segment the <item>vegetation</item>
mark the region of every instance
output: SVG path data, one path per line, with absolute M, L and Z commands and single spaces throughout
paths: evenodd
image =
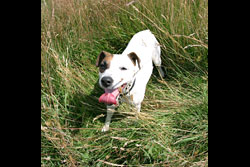
M 48 166 L 172 166 L 208 166 L 208 29 L 208 2 L 204 0 L 91 0 L 79 1 L 75 0 L 41 0 L 41 123 L 41 166 Z M 95 61 L 99 53 L 103 50 L 113 53 L 122 53 L 132 36 L 137 32 L 149 28 L 161 44 L 163 65 L 168 77 L 161 79 L 158 72 L 155 68 L 148 84 L 140 115 L 137 119 L 130 105 L 122 104 L 113 117 L 110 131 L 102 134 L 101 129 L 104 124 L 106 113 L 105 105 L 98 103 L 99 96 L 104 92 L 98 85 L 98 70 L 95 66 Z

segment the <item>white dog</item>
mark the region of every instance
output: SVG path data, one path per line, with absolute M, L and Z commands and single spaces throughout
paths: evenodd
M 99 67 L 99 84 L 106 92 L 99 98 L 99 102 L 107 104 L 107 115 L 104 127 L 102 129 L 103 132 L 108 131 L 111 119 L 116 107 L 119 105 L 119 101 L 125 101 L 125 100 L 131 104 L 135 107 L 137 112 L 139 113 L 141 108 L 141 104 L 144 98 L 146 86 L 149 80 L 153 70 L 153 62 L 158 69 L 162 77 L 164 77 L 164 73 L 161 67 L 160 46 L 154 35 L 148 30 L 144 30 L 135 34 L 122 54 L 113 54 L 103 51 L 100 54 L 97 59 L 96 66 Z

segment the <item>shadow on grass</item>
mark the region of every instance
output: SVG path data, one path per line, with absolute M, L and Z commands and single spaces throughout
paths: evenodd
M 91 128 L 96 127 L 94 122 L 93 124 L 93 119 L 97 117 L 102 114 L 105 116 L 98 118 L 98 119 L 104 126 L 106 115 L 106 105 L 102 103 L 99 103 L 98 99 L 104 92 L 104 91 L 99 85 L 98 80 L 97 80 L 90 94 L 86 95 L 78 93 L 74 94 L 73 98 L 70 101 L 69 105 L 73 107 L 70 108 L 70 112 L 67 116 L 67 119 L 70 120 L 67 126 L 67 127 L 80 128 Z M 126 116 L 123 114 L 121 114 L 117 112 L 113 115 L 112 119 L 112 123 L 120 120 L 124 118 Z M 76 133 L 80 130 L 76 130 L 74 132 Z
M 73 96 L 72 100 L 70 102 L 70 106 L 72 106 L 71 110 L 71 114 L 67 115 L 73 120 L 73 124 L 72 126 L 76 128 L 84 128 L 88 126 L 88 123 L 92 122 L 93 119 L 97 116 L 105 113 L 106 107 L 104 104 L 98 102 L 98 99 L 100 95 L 104 92 L 100 87 L 98 83 L 98 81 L 96 81 L 96 82 L 93 89 L 90 93 L 90 94 L 75 93 Z M 102 119 L 103 119 L 104 122 L 104 118 L 99 118 Z

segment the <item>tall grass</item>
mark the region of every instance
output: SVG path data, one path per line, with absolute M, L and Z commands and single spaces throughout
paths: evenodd
M 204 0 L 137 0 L 133 1 L 107 0 L 41 0 L 41 7 L 42 16 L 41 21 L 41 88 L 41 107 L 42 114 L 41 137 L 42 143 L 41 166 L 208 166 L 208 70 L 207 56 L 208 52 L 208 2 Z M 155 69 L 148 84 L 140 115 L 137 120 L 135 114 L 129 105 L 122 104 L 112 119 L 111 130 L 105 134 L 100 132 L 105 120 L 105 105 L 98 103 L 98 98 L 103 92 L 98 85 L 98 70 L 95 66 L 95 61 L 98 54 L 103 50 L 113 53 L 120 53 L 124 50 L 132 36 L 137 32 L 149 28 L 161 44 L 163 65 L 167 73 L 167 78 L 162 80 Z

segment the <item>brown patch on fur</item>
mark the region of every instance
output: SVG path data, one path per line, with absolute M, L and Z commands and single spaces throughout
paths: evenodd
M 136 60 L 137 62 L 140 70 L 141 67 L 140 66 L 140 60 L 138 56 L 137 57 L 136 53 L 132 52 L 128 54 L 128 56 L 131 60 L 135 67 L 136 65 Z
M 96 62 L 96 66 L 99 67 L 100 72 L 102 73 L 111 66 L 110 65 L 110 64 L 113 57 L 113 54 L 109 53 L 105 51 L 102 51 L 99 55 Z

